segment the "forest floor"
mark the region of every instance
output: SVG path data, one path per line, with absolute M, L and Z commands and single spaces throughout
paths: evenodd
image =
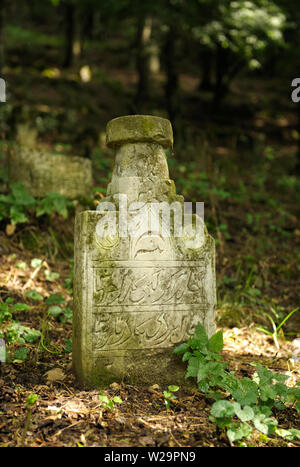
M 300 273 L 299 180 L 293 173 L 298 138 L 294 108 L 286 99 L 285 83 L 251 78 L 236 82 L 221 112 L 207 113 L 207 97 L 197 92 L 198 78 L 181 75 L 182 113 L 188 141 L 177 146 L 174 156 L 168 158 L 171 176 L 176 181 L 177 191 L 190 201 L 205 201 L 205 223 L 216 241 L 218 306 L 217 324 L 224 334 L 224 357 L 238 377 L 251 376 L 254 371 L 253 362 L 259 362 L 271 369 L 289 375 L 288 384 L 294 385 L 300 374 L 300 362 L 294 357 L 296 350 L 294 339 L 300 336 L 300 310 L 296 311 L 279 330 L 277 349 L 273 337 L 256 328 L 272 331 L 270 316 L 278 327 L 290 312 L 299 306 Z M 149 388 L 115 383 L 101 392 L 110 397 L 118 396 L 123 400 L 111 409 L 104 408 L 99 398 L 99 390 L 83 391 L 77 383 L 72 372 L 71 345 L 72 329 L 73 227 L 75 211 L 82 208 L 77 203 L 64 220 L 55 213 L 37 218 L 33 211 L 28 222 L 12 227 L 9 219 L 0 220 L 0 315 L 7 315 L 0 325 L 0 329 L 10 341 L 8 362 L 0 365 L 0 446 L 207 446 L 226 447 L 231 445 L 225 433 L 209 420 L 212 401 L 198 391 L 181 387 L 167 411 L 160 381 L 153 381 Z M 85 60 L 92 65 L 93 78 L 91 82 L 81 82 L 78 71 L 57 69 L 59 49 L 49 43 L 46 54 L 44 43 L 33 47 L 29 40 L 25 50 L 24 40 L 18 43 L 12 33 L 6 73 L 9 93 L 8 105 L 0 107 L 1 133 L 6 135 L 0 149 L 3 154 L 1 164 L 6 167 L 6 142 L 17 137 L 11 130 L 21 121 L 37 128 L 40 140 L 56 149 L 57 143 L 67 152 L 92 157 L 95 191 L 104 192 L 110 177 L 114 155 L 102 144 L 106 122 L 116 116 L 132 113 L 133 90 L 137 80 L 131 65 L 127 71 L 118 65 L 119 58 L 108 48 L 92 50 Z M 299 441 L 290 441 L 253 431 L 247 446 L 299 446 Z M 275 413 L 280 428 L 300 428 L 300 416 L 293 407 Z M 166 116 L 161 109 L 162 89 L 150 102 L 152 114 Z M 39 395 L 29 420 L 26 402 L 31 393 Z M 1 169 L 2 194 L 8 194 L 7 173 Z M 27 341 L 17 338 L 27 332 Z M 92 198 L 86 208 L 94 208 Z
M 107 389 L 84 391 L 76 382 L 72 369 L 71 349 L 67 347 L 72 334 L 71 320 L 49 314 L 49 306 L 46 302 L 47 297 L 59 297 L 65 306 L 72 306 L 72 294 L 69 281 L 72 269 L 70 261 L 46 258 L 43 264 L 30 266 L 35 256 L 22 245 L 22 241 L 9 239 L 9 251 L 0 259 L 0 279 L 2 304 L 9 296 L 16 302 L 30 304 L 30 313 L 26 310 L 14 311 L 14 319 L 24 326 L 42 330 L 42 338 L 37 343 L 12 344 L 9 351 L 24 348 L 29 350 L 29 356 L 24 360 L 16 355 L 7 363 L 1 365 L 0 382 L 0 446 L 143 446 L 154 447 L 167 446 L 172 447 L 205 446 L 224 447 L 232 445 L 224 432 L 208 419 L 213 401 L 199 392 L 196 385 L 194 389 L 180 387 L 176 400 L 172 401 L 170 409 L 166 409 L 163 391 L 168 389 L 160 386 L 159 381 L 154 381 L 148 386 L 112 383 Z M 248 325 L 244 319 L 238 326 L 232 326 L 226 313 L 218 309 L 219 321 L 226 320 L 230 327 L 223 326 L 224 345 L 223 356 L 238 377 L 252 376 L 255 368 L 250 364 L 257 361 L 275 371 L 289 375 L 288 384 L 294 385 L 300 374 L 300 362 L 292 356 L 296 354 L 292 339 L 281 335 L 278 349 L 271 337 L 258 330 L 255 323 Z M 299 446 L 299 441 L 287 441 L 275 435 L 268 436 L 255 431 L 247 442 L 247 446 Z M 300 416 L 294 408 L 275 412 L 280 428 L 300 428 Z M 104 408 L 99 398 L 100 392 L 110 398 L 119 396 L 123 403 L 116 403 L 113 408 Z M 32 411 L 30 423 L 26 422 L 28 415 L 26 401 L 29 394 L 38 394 L 38 399 Z M 48 281 L 45 275 L 46 268 L 59 274 L 59 279 Z M 35 290 L 44 300 L 26 297 L 28 290 Z M 247 305 L 241 311 L 241 316 L 247 313 Z M 1 239 L 6 235 L 1 231 Z

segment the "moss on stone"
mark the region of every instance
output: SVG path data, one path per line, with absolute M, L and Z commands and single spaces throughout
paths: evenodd
M 106 130 L 107 140 L 107 145 L 114 148 L 126 143 L 143 142 L 157 143 L 166 148 L 171 148 L 173 145 L 173 134 L 171 125 L 169 120 L 159 117 L 144 115 L 133 115 L 131 116 L 119 117 L 110 121 L 107 125 Z

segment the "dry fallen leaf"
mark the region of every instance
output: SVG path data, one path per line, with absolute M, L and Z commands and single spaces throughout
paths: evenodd
M 112 388 L 114 390 L 118 390 L 120 389 L 120 385 L 116 382 L 114 382 L 110 384 L 110 388 Z
M 160 390 L 160 386 L 158 384 L 154 384 L 154 385 L 148 387 L 148 389 L 150 392 L 154 391 L 158 391 Z
M 14 231 L 15 233 L 16 225 L 11 224 L 7 224 L 6 227 L 6 235 L 9 236 L 13 235 Z
M 47 383 L 50 383 L 63 380 L 64 378 L 65 380 L 65 375 L 63 371 L 59 368 L 55 368 L 46 372 L 44 376 L 46 376 L 47 380 Z

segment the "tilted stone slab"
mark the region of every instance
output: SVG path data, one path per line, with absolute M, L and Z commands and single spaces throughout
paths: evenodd
M 65 196 L 69 199 L 87 198 L 91 196 L 93 183 L 92 176 L 92 168 L 90 160 L 82 157 L 59 154 L 52 153 L 44 149 L 39 149 L 31 148 L 21 145 L 15 145 L 10 151 L 8 160 L 9 176 L 9 184 L 21 183 L 32 196 L 42 198 L 51 193 L 57 193 Z

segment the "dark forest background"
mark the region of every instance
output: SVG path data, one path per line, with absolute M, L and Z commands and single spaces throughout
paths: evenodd
M 251 375 L 251 367 L 243 364 L 244 355 L 264 359 L 267 364 L 283 371 L 295 371 L 289 362 L 300 330 L 299 292 L 300 288 L 300 104 L 292 101 L 292 81 L 300 75 L 300 8 L 297 0 L 22 0 L 0 0 L 0 77 L 6 81 L 6 103 L 0 103 L 0 336 L 6 340 L 10 366 L 4 380 L 3 400 L 15 397 L 10 416 L 8 410 L 0 427 L 5 445 L 20 445 L 25 396 L 34 391 L 47 401 L 66 397 L 79 404 L 93 397 L 92 393 L 78 394 L 71 371 L 74 216 L 81 209 L 93 209 L 106 192 L 114 161 L 114 153 L 105 145 L 105 126 L 112 118 L 132 114 L 149 114 L 171 119 L 175 140 L 174 151 L 167 154 L 171 177 L 186 201 L 205 201 L 205 224 L 216 242 L 217 294 L 217 326 L 224 329 L 226 348 L 240 375 Z M 7 168 L 10 154 L 22 134 L 22 144 L 53 152 L 90 158 L 93 167 L 94 189 L 89 199 L 71 201 L 61 196 L 35 200 L 23 188 L 10 185 Z M 178 446 L 172 437 L 160 440 L 160 435 L 144 433 L 133 412 L 143 415 L 141 407 L 158 417 L 164 408 L 163 402 L 151 405 L 156 393 L 140 392 L 137 400 L 133 389 L 123 392 L 109 391 L 131 401 L 128 411 L 122 406 L 131 424 L 129 428 L 109 416 L 100 430 L 91 411 L 81 415 L 93 432 L 92 442 L 82 441 L 81 425 L 56 437 L 55 423 L 66 429 L 66 421 L 45 422 L 42 402 L 36 418 L 42 417 L 33 437 L 27 436 L 27 442 L 32 445 L 79 445 L 122 445 L 120 431 L 125 429 L 129 445 L 141 445 L 140 435 L 151 445 Z M 202 409 L 208 401 L 190 395 L 179 407 L 186 422 L 186 437 L 172 425 L 182 446 L 229 445 L 218 429 L 210 434 L 210 422 Z M 60 386 L 40 387 L 44 371 L 58 366 L 68 377 Z M 207 429 L 191 432 L 189 419 L 195 407 L 205 420 Z M 278 418 L 284 427 L 299 427 L 299 415 L 290 410 L 290 418 Z M 256 445 L 272 444 L 267 436 Z

